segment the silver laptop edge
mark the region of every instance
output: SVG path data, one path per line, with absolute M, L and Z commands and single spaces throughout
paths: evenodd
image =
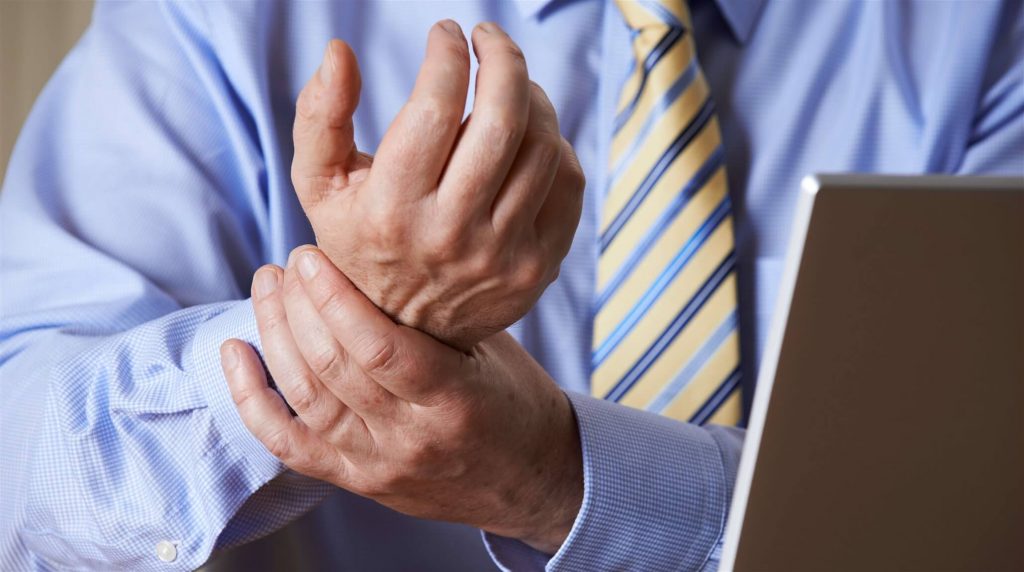
M 727 521 L 722 559 L 719 569 L 725 571 L 734 569 L 738 545 L 738 537 L 741 531 L 764 426 L 792 298 L 815 197 L 822 183 L 819 176 L 807 176 L 802 181 L 800 195 L 792 225 L 792 232 L 782 275 L 773 321 L 767 338 L 749 419 L 744 448 L 738 470 L 731 507 Z

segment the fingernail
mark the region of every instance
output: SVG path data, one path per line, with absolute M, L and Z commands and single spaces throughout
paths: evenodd
M 479 28 L 486 33 L 495 33 L 499 32 L 499 28 L 494 23 L 490 22 L 485 22 L 480 24 L 479 23 Z
M 276 290 L 278 283 L 277 273 L 270 269 L 261 269 L 256 274 L 254 281 L 254 289 L 256 297 L 261 299 L 273 293 Z
M 461 28 L 459 26 L 456 22 L 450 19 L 445 19 L 447 20 L 440 21 L 439 24 L 442 28 L 454 36 L 461 38 L 462 36 Z
M 312 279 L 318 272 L 320 263 L 317 256 L 312 252 L 304 252 L 299 256 L 298 267 L 300 274 L 304 279 Z
M 325 51 L 322 63 L 319 69 L 319 73 L 321 81 L 325 86 L 330 86 L 335 74 L 336 65 L 331 47 L 331 43 L 329 42 Z
M 240 359 L 238 350 L 232 345 L 224 345 L 222 352 L 222 364 L 227 369 L 234 369 L 239 365 Z

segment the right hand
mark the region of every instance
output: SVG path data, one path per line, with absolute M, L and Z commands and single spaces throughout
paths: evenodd
M 396 321 L 423 331 L 455 347 L 465 350 L 523 317 L 558 274 L 559 265 L 569 249 L 581 211 L 584 176 L 571 146 L 561 137 L 554 108 L 540 87 L 530 81 L 521 50 L 496 24 L 482 24 L 473 31 L 473 48 L 480 63 L 472 115 L 462 122 L 469 82 L 469 51 L 459 26 L 450 20 L 437 23 L 429 33 L 427 52 L 412 94 L 384 136 L 375 157 L 359 152 L 354 144 L 352 115 L 358 103 L 361 81 L 353 50 L 339 40 L 330 41 L 321 67 L 300 93 L 294 129 L 295 154 L 291 178 L 321 249 L 373 303 Z
M 317 249 L 306 246 L 293 251 L 287 271 L 271 265 L 260 268 L 254 279 L 252 302 L 263 348 L 263 362 L 247 343 L 231 339 L 221 348 L 225 374 L 243 422 L 269 451 L 294 470 L 373 499 L 393 509 L 415 517 L 459 522 L 523 541 L 543 551 L 554 553 L 572 528 L 583 498 L 582 456 L 577 426 L 568 397 L 512 337 L 503 331 L 484 340 L 467 353 L 460 352 L 415 329 L 396 325 L 366 298 Z M 267 386 L 266 371 L 272 376 L 281 395 Z

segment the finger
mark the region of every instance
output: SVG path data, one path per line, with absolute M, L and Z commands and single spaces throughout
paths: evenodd
M 438 199 L 448 205 L 460 207 L 466 217 L 482 211 L 481 206 L 491 204 L 512 164 L 526 130 L 530 103 L 530 85 L 525 58 L 520 49 L 500 27 L 489 22 L 476 27 L 473 32 L 473 45 L 479 64 L 473 110 L 460 137 L 441 182 Z
M 462 366 L 465 355 L 416 330 L 396 325 L 371 302 L 315 247 L 305 247 L 296 256 L 296 264 L 303 286 L 324 322 L 352 360 L 372 378 L 397 397 L 415 403 L 428 403 L 437 393 L 450 390 L 458 377 L 449 374 Z
M 458 24 L 450 19 L 436 23 L 429 33 L 425 58 L 422 64 L 411 96 L 385 134 L 377 151 L 375 162 L 387 168 L 373 170 L 370 176 L 380 187 L 402 195 L 421 196 L 435 189 L 460 128 L 465 109 L 469 80 L 469 58 L 467 42 Z
M 292 416 L 283 400 L 268 384 L 261 363 L 255 351 L 244 342 L 233 339 L 225 342 L 221 347 L 221 362 L 231 395 L 244 425 L 272 454 L 288 466 L 302 473 L 319 478 L 326 478 L 326 467 L 334 467 L 329 480 L 336 483 L 343 482 L 347 464 L 343 458 L 317 438 L 301 420 Z
M 535 223 L 535 229 L 543 247 L 549 252 L 561 258 L 565 256 L 571 245 L 581 215 L 585 185 L 585 176 L 571 145 L 563 137 L 561 141 L 562 151 L 559 166 L 546 200 L 538 213 Z
M 500 235 L 509 228 L 521 228 L 535 220 L 546 199 L 559 166 L 562 148 L 556 111 L 543 90 L 532 81 L 529 117 L 525 134 L 517 155 L 497 197 L 493 209 L 492 220 Z
M 361 79 L 357 61 L 351 48 L 339 39 L 329 41 L 323 60 L 317 71 L 300 92 L 296 105 L 296 116 L 293 130 L 294 154 L 292 165 L 292 178 L 301 203 L 307 207 L 321 200 L 333 181 L 340 177 L 344 178 L 364 160 L 356 150 L 352 117 L 358 104 L 361 87 Z
M 345 412 L 345 405 L 325 388 L 310 369 L 296 344 L 281 297 L 282 269 L 272 265 L 267 265 L 258 270 L 253 279 L 253 306 L 267 367 L 277 386 L 288 403 L 307 425 L 318 432 L 324 432 L 339 425 Z M 296 329 L 302 328 L 307 324 L 296 324 Z
M 312 372 L 323 384 L 331 394 L 329 399 L 339 399 L 354 410 L 363 420 L 372 425 L 378 420 L 389 418 L 395 407 L 397 398 L 367 376 L 358 368 L 350 365 L 347 354 L 326 325 L 303 286 L 294 267 L 295 256 L 301 250 L 297 249 L 290 258 L 284 279 L 284 304 L 293 336 L 299 351 Z

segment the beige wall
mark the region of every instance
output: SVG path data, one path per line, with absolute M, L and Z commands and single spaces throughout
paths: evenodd
M 66 53 L 72 47 L 88 24 L 92 8 L 92 0 L 0 0 L 0 173 L 6 173 L 7 162 L 18 133 L 36 97 Z

